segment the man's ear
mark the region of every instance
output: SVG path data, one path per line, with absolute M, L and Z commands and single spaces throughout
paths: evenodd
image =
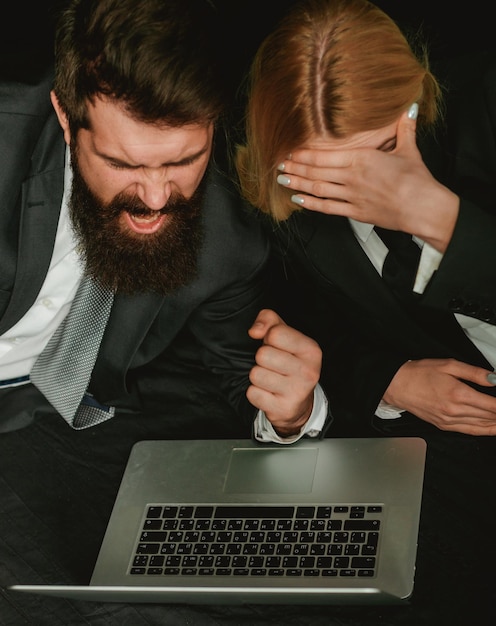
M 57 115 L 60 124 L 63 130 L 64 134 L 64 139 L 69 146 L 71 137 L 68 119 L 66 114 L 63 110 L 60 105 L 57 97 L 53 89 L 50 94 L 51 101 Z

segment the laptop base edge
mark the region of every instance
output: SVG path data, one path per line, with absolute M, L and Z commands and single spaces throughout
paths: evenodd
M 178 588 L 142 587 L 132 588 L 121 586 L 35 585 L 12 585 L 6 588 L 10 591 L 28 593 L 79 600 L 123 603 L 123 592 L 126 592 L 126 603 L 146 603 L 211 605 L 246 604 L 321 605 L 399 605 L 407 603 L 410 596 L 398 597 L 376 588 L 346 588 L 315 591 L 289 589 L 285 590 L 245 589 L 233 589 L 217 591 L 210 588 L 203 591 L 197 588 L 193 594 Z

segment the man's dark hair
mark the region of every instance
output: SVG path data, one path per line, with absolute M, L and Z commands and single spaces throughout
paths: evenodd
M 193 123 L 207 123 L 216 120 L 225 107 L 231 86 L 226 60 L 227 56 L 221 49 L 222 36 L 220 19 L 209 0 L 72 0 L 60 14 L 55 37 L 55 76 L 54 89 L 60 104 L 68 118 L 72 133 L 88 126 L 87 103 L 99 95 L 122 102 L 129 114 L 139 121 L 177 126 Z

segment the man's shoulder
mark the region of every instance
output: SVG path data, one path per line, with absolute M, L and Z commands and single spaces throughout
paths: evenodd
M 221 208 L 225 205 L 246 205 L 237 188 L 235 180 L 213 162 L 209 168 L 207 173 L 205 201 L 206 205 Z
M 46 67 L 42 70 L 31 74 L 20 74 L 8 80 L 4 80 L 0 81 L 0 114 L 10 114 L 46 118 L 47 114 L 51 111 L 50 92 L 53 81 L 53 72 L 51 67 Z
M 18 186 L 27 175 L 34 175 L 45 170 L 63 166 L 64 142 L 50 99 L 50 91 L 52 84 L 52 69 L 47 69 L 43 72 L 30 75 L 31 80 L 23 79 L 0 82 L 0 115 L 1 143 L 9 147 L 1 153 L 2 173 L 1 179 L 2 193 L 17 196 Z
M 207 275 L 207 282 L 225 281 L 229 282 L 242 276 L 250 276 L 259 271 L 267 262 L 269 255 L 269 241 L 255 209 L 246 203 L 237 190 L 235 182 L 220 172 L 213 169 L 209 172 L 203 206 L 204 230 L 204 239 L 201 256 L 201 275 Z
M 207 233 L 227 247 L 238 246 L 240 242 L 245 246 L 237 251 L 242 251 L 246 246 L 253 245 L 260 246 L 262 250 L 267 245 L 260 215 L 256 209 L 243 200 L 234 180 L 220 170 L 212 168 L 208 174 L 204 203 L 205 225 Z

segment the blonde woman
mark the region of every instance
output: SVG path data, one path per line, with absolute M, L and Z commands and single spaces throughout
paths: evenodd
M 431 71 L 425 49 L 411 45 L 395 22 L 379 8 L 366 0 L 308 0 L 298 3 L 261 45 L 251 68 L 246 124 L 246 142 L 236 155 L 240 181 L 245 197 L 267 215 L 275 247 L 279 250 L 292 309 L 301 308 L 294 322 L 315 337 L 324 349 L 324 382 L 335 418 L 361 420 L 369 414 L 381 429 L 412 425 L 476 435 L 496 435 L 496 398 L 492 397 L 496 359 L 496 205 L 494 201 L 495 125 L 495 67 L 489 54 L 462 80 L 461 67 L 448 93 L 447 121 L 443 118 L 443 88 Z M 394 259 L 394 240 L 404 238 L 415 254 L 410 275 L 397 285 L 403 262 Z M 451 154 L 439 152 L 444 142 Z M 452 129 L 451 117 L 461 120 Z

